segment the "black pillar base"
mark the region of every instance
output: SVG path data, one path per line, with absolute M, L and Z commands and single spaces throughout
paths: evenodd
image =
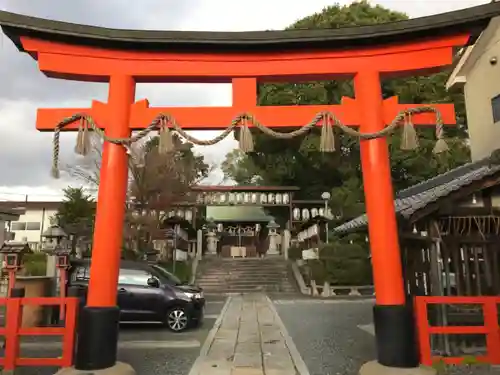
M 381 365 L 389 367 L 411 368 L 419 366 L 419 360 L 415 332 L 415 324 L 413 314 L 412 304 L 408 303 L 405 305 L 375 305 L 373 310 L 374 314 L 374 324 L 376 339 L 378 361 Z
M 75 362 L 75 369 L 80 370 L 88 371 L 105 369 L 114 366 L 116 362 L 119 327 L 119 319 L 120 311 L 118 307 L 90 307 L 86 306 L 81 311 L 78 324 L 78 338 Z

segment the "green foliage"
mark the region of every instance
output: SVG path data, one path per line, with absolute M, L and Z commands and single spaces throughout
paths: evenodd
M 471 355 L 463 356 L 461 364 L 455 365 L 450 365 L 446 364 L 446 363 L 442 357 L 438 358 L 433 361 L 432 368 L 435 369 L 438 375 L 444 375 L 455 371 L 449 370 L 458 367 L 468 369 L 471 371 L 467 373 L 472 373 L 476 367 L 481 366 L 488 367 L 489 363 L 482 362 L 475 356 Z
M 318 199 L 323 191 L 330 191 L 332 195 L 331 207 L 341 215 L 343 221 L 364 211 L 364 199 L 360 160 L 359 140 L 336 130 L 337 153 L 327 154 L 318 152 L 320 129 L 315 129 L 307 135 L 290 140 L 275 139 L 258 132 L 254 132 L 255 152 L 249 155 L 238 153 L 228 155 L 224 170 L 225 176 L 241 184 L 246 184 L 251 180 L 263 185 L 297 186 L 301 189 L 297 194 L 297 199 Z M 447 137 L 456 137 L 449 142 L 450 152 L 436 157 L 432 152 L 435 142 L 434 127 L 418 130 L 420 138 L 420 149 L 413 151 L 400 151 L 400 131 L 388 137 L 391 156 L 392 177 L 395 190 L 405 188 L 463 164 L 469 160 L 469 151 L 464 141 L 466 126 L 463 94 L 444 90 L 448 72 L 423 77 L 413 77 L 383 81 L 382 88 L 384 99 L 396 95 L 402 103 L 437 103 L 450 102 L 455 103 L 459 125 L 456 129 L 446 130 Z M 287 105 L 338 104 L 343 96 L 355 97 L 352 82 L 339 80 L 321 82 L 266 84 L 259 86 L 259 105 Z M 366 0 L 345 6 L 337 5 L 326 7 L 323 11 L 304 18 L 291 25 L 288 29 L 301 29 L 334 28 L 392 22 L 407 19 L 405 14 L 389 10 L 380 6 L 372 6 Z
M 93 223 L 95 212 L 95 201 L 90 195 L 86 194 L 85 190 L 82 186 L 78 188 L 68 187 L 63 190 L 64 194 L 64 199 L 58 211 L 55 216 L 55 223 L 65 229 L 69 227 L 80 226 L 78 225 L 85 223 L 87 227 Z
M 291 260 L 297 260 L 302 259 L 302 251 L 300 247 L 298 245 L 294 244 L 290 246 L 288 250 L 288 258 Z
M 158 262 L 159 265 L 168 271 L 174 274 L 183 282 L 189 282 L 191 275 L 191 263 L 186 261 L 187 262 L 179 262 L 181 261 L 176 262 L 175 267 L 175 272 L 173 272 L 173 264 L 172 260 L 167 262 Z
M 23 266 L 24 268 L 22 272 L 26 276 L 46 276 L 47 259 L 47 255 L 44 253 L 37 252 L 39 253 L 32 253 L 23 255 Z
M 359 241 L 351 243 L 334 239 L 333 241 L 320 247 L 320 252 L 319 256 L 324 266 L 324 270 L 325 278 L 333 285 L 372 285 L 371 266 L 368 249 Z

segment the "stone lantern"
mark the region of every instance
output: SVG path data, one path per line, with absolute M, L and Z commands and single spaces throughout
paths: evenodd
M 206 226 L 207 232 L 207 253 L 211 255 L 216 255 L 217 253 L 217 226 L 214 222 L 212 218 L 209 218 Z
M 69 258 L 71 250 L 68 239 L 68 234 L 60 227 L 55 225 L 48 228 L 42 235 L 42 248 L 41 250 L 49 256 L 47 260 L 47 276 L 53 277 L 56 276 L 56 268 L 63 269 L 69 268 Z
M 278 251 L 277 240 L 277 236 L 279 236 L 278 231 L 280 227 L 274 220 L 272 220 L 267 224 L 269 239 L 269 247 L 267 253 L 267 255 L 275 255 L 279 254 Z
M 68 237 L 67 233 L 60 227 L 56 225 L 50 227 L 45 231 L 44 231 L 42 235 L 43 239 L 43 247 L 47 253 L 50 249 L 54 249 L 63 242 L 63 240 L 67 239 Z

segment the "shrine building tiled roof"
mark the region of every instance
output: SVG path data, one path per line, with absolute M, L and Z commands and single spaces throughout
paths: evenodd
M 430 179 L 412 186 L 397 193 L 396 198 L 394 202 L 396 214 L 404 219 L 408 219 L 420 210 L 425 208 L 430 204 L 436 202 L 452 193 L 461 189 L 477 181 L 482 180 L 500 172 L 500 164 L 492 163 L 489 157 L 476 162 L 466 164 Z M 342 234 L 362 229 L 367 226 L 368 222 L 367 215 L 364 214 L 333 229 L 335 233 Z

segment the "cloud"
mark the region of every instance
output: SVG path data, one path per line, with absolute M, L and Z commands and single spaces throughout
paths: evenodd
M 200 30 L 234 31 L 280 29 L 307 15 L 320 11 L 325 7 L 332 4 L 332 0 L 256 0 L 250 1 L 214 0 L 147 0 L 135 1 L 113 0 L 0 0 L 0 9 L 50 19 L 115 28 L 145 29 Z M 49 174 L 51 159 L 52 135 L 39 133 L 35 129 L 36 107 L 88 107 L 92 99 L 107 101 L 107 84 L 74 82 L 46 78 L 38 69 L 36 63 L 26 54 L 19 53 L 10 41 L 0 33 L 0 137 L 2 141 L 0 149 L 0 190 L 15 186 L 24 189 L 38 189 L 45 192 L 51 189 L 57 191 L 71 181 L 67 179 L 56 181 L 50 179 Z M 231 88 L 227 85 L 179 84 L 138 84 L 136 99 L 148 98 L 151 104 L 157 106 L 196 106 L 231 105 Z M 382 0 L 372 2 L 397 10 L 406 12 L 417 17 L 486 3 L 490 0 L 419 0 Z M 220 144 L 210 147 L 196 147 L 197 152 L 202 152 L 208 161 L 219 164 L 236 143 L 231 136 Z M 74 146 L 74 135 L 65 134 L 61 140 L 61 157 L 63 164 L 76 160 L 72 150 Z M 203 139 L 212 138 L 217 132 L 194 132 L 195 136 Z M 209 179 L 215 183 L 221 181 L 222 176 L 220 170 Z M 347 4 L 351 1 L 343 0 L 339 4 Z

